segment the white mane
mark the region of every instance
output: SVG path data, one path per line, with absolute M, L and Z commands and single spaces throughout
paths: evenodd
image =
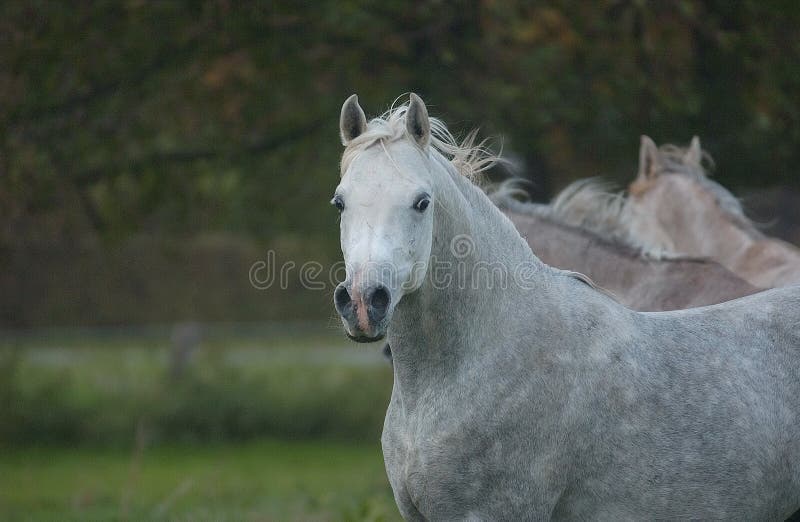
M 480 184 L 480 174 L 503 160 L 487 148 L 487 139 L 476 143 L 477 130 L 470 131 L 460 144 L 440 119 L 430 117 L 431 134 L 430 143 L 432 147 L 450 161 L 458 172 L 476 184 Z M 359 154 L 376 143 L 387 144 L 402 139 L 412 139 L 406 132 L 405 115 L 409 106 L 407 102 L 397 106 L 393 105 L 382 115 L 373 119 L 368 123 L 366 131 L 355 138 L 348 144 L 342 155 L 340 173 L 344 174 L 351 163 Z
M 526 202 L 527 194 L 516 180 L 506 180 L 490 194 L 490 198 L 499 206 L 520 213 L 541 216 L 566 225 L 587 230 L 599 236 L 634 249 L 646 257 L 657 259 L 677 257 L 666 251 L 663 247 L 633 233 L 630 224 L 633 218 L 627 205 L 627 199 L 622 192 L 612 192 L 612 185 L 597 178 L 586 178 L 571 183 L 555 196 L 550 204 L 538 204 Z

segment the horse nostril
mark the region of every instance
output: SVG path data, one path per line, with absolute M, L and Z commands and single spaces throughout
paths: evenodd
M 338 311 L 341 313 L 352 303 L 351 297 L 344 284 L 340 284 L 335 291 L 334 298 L 335 305 Z
M 371 310 L 371 314 L 376 321 L 383 319 L 387 313 L 390 302 L 390 295 L 387 289 L 383 286 L 378 286 L 371 295 L 369 303 Z

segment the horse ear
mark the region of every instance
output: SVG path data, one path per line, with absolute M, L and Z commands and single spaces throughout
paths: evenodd
M 430 122 L 426 106 L 421 98 L 412 92 L 410 95 L 410 103 L 406 115 L 406 128 L 408 133 L 422 149 L 426 148 L 430 140 Z
M 342 144 L 346 146 L 354 139 L 363 133 L 366 129 L 367 124 L 365 114 L 358 102 L 358 96 L 354 93 L 343 104 L 340 117 L 340 133 Z
M 698 136 L 694 136 L 691 141 L 691 143 L 684 157 L 684 161 L 690 164 L 700 166 L 702 158 L 702 150 L 699 137 Z
M 639 156 L 639 168 L 637 177 L 643 179 L 652 177 L 658 172 L 660 165 L 660 158 L 658 148 L 651 138 L 645 135 L 642 135 Z

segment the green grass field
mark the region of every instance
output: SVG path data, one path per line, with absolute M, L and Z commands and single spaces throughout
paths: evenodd
M 117 450 L 44 448 L 4 451 L 0 463 L 0 520 L 237 520 L 265 521 L 276 520 L 399 520 L 398 515 L 385 474 L 379 443 L 358 445 L 330 442 L 302 442 L 258 441 L 241 445 L 160 447 L 137 455 Z
M 391 386 L 391 370 L 377 346 L 354 345 L 330 328 L 232 325 L 209 327 L 181 377 L 171 375 L 169 329 L 139 330 L 50 331 L 0 336 L 0 520 L 301 520 L 395 520 L 399 518 L 384 471 L 379 436 Z

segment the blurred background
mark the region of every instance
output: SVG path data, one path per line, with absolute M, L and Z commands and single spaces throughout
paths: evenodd
M 742 197 L 748 213 L 772 234 L 800 243 L 800 38 L 800 4 L 787 0 L 565 1 L 282 2 L 180 1 L 60 2 L 18 0 L 0 5 L 0 519 L 393 520 L 398 517 L 383 470 L 379 439 L 392 375 L 377 346 L 354 346 L 344 340 L 333 314 L 327 268 L 339 260 L 337 214 L 328 203 L 338 178 L 338 116 L 342 101 L 355 91 L 369 117 L 382 113 L 397 96 L 414 90 L 459 136 L 476 127 L 519 163 L 536 199 L 545 200 L 572 180 L 599 175 L 625 186 L 636 173 L 640 133 L 658 142 L 686 145 L 695 133 L 716 161 L 715 179 Z M 293 267 L 283 283 L 252 285 L 251 269 L 258 263 Z M 298 269 L 310 260 L 321 265 L 323 289 L 307 289 Z

